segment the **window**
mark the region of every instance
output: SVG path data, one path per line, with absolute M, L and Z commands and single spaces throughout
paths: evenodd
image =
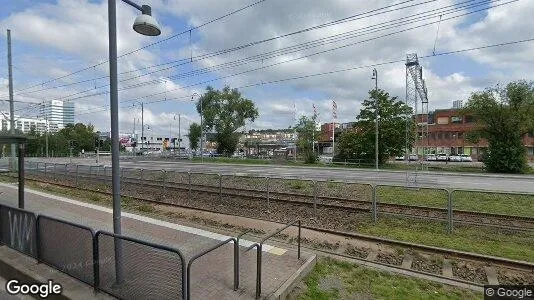
M 455 124 L 462 123 L 462 117 L 460 116 L 451 116 L 451 123 Z

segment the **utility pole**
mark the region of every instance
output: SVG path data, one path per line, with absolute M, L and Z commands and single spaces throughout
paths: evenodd
M 8 51 L 7 49 L 8 61 L 8 74 L 9 86 L 10 120 L 10 135 L 14 135 L 15 124 L 14 115 L 14 110 L 13 87 L 12 63 L 11 44 L 11 30 L 7 28 L 7 43 Z M 16 167 L 15 164 L 15 158 L 16 148 L 15 144 L 11 144 L 10 170 L 14 171 Z
M 379 148 L 378 143 L 379 125 L 378 121 L 379 115 L 379 109 L 378 88 L 378 73 L 376 69 L 373 69 L 373 75 L 372 79 L 376 80 L 375 81 L 375 168 L 378 172 Z
M 180 159 L 181 149 L 181 114 L 178 114 L 179 118 L 179 124 L 178 141 L 178 148 L 179 152 L 178 150 L 179 157 Z

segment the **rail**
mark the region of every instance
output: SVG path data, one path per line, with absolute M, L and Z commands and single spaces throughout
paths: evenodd
M 298 249 L 297 251 L 298 255 L 297 257 L 300 261 L 301 255 L 301 220 L 297 220 L 293 222 L 286 225 L 282 228 L 276 231 L 261 239 L 259 243 L 255 243 L 248 247 L 245 251 L 249 251 L 256 247 L 257 255 L 257 263 L 256 286 L 256 299 L 259 299 L 261 297 L 262 281 L 262 258 L 263 244 L 269 239 L 285 230 L 290 227 L 298 223 L 298 234 L 297 241 Z
M 239 250 L 238 239 L 232 237 L 213 246 L 201 252 L 189 259 L 187 266 L 187 299 L 190 300 L 191 298 L 191 267 L 193 263 L 199 258 L 233 241 L 234 245 L 234 291 L 237 291 L 239 287 L 239 259 L 238 254 Z

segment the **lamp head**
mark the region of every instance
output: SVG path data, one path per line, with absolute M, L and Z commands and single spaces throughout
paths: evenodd
M 157 21 L 151 16 L 151 8 L 147 5 L 143 5 L 142 14 L 138 16 L 135 20 L 133 25 L 133 29 L 137 32 L 143 35 L 150 36 L 157 36 L 161 34 L 161 30 L 159 25 Z

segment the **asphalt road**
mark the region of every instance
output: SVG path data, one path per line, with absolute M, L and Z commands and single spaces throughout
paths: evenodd
M 151 169 L 162 169 L 178 171 L 184 171 L 259 176 L 282 177 L 318 180 L 343 180 L 366 183 L 393 185 L 403 185 L 440 188 L 461 189 L 469 189 L 495 191 L 518 192 L 534 193 L 534 176 L 529 175 L 520 176 L 516 175 L 453 173 L 446 173 L 414 171 L 400 171 L 384 170 L 378 171 L 363 169 L 281 166 L 269 165 L 244 165 L 213 163 L 194 163 L 187 161 L 162 161 L 140 158 L 135 160 L 121 160 L 121 167 Z M 28 159 L 34 161 L 65 163 L 70 162 L 69 158 L 39 159 Z M 94 159 L 73 159 L 72 163 L 81 164 L 96 164 Z M 109 156 L 100 160 L 99 165 L 110 165 Z

